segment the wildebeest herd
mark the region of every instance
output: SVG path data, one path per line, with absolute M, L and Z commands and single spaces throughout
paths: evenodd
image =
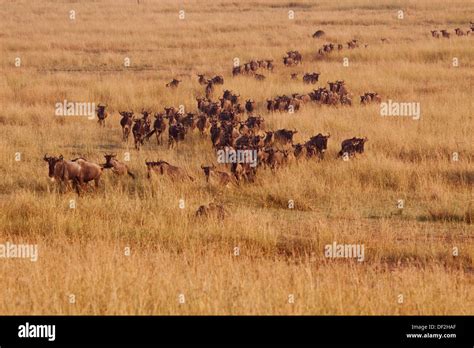
M 300 143 L 295 143 L 292 137 L 299 132 L 295 129 L 267 129 L 264 117 L 256 113 L 257 106 L 254 99 L 241 100 L 240 95 L 226 88 L 220 98 L 213 98 L 215 92 L 214 85 L 224 85 L 224 79 L 220 74 L 209 78 L 202 74 L 198 74 L 198 84 L 205 86 L 204 95 L 196 98 L 197 108 L 195 112 L 185 112 L 183 107 L 166 107 L 161 111 L 155 112 L 151 110 L 143 109 L 137 114 L 131 110 L 119 111 L 122 140 L 127 144 L 132 133 L 135 149 L 139 150 L 154 134 L 158 146 L 163 145 L 166 133 L 168 148 L 173 148 L 186 140 L 196 130 L 201 137 L 209 136 L 211 145 L 216 154 L 220 151 L 227 153 L 247 152 L 255 155 L 255 164 L 248 161 L 235 161 L 223 162 L 218 168 L 215 164 L 203 163 L 201 167 L 206 182 L 223 186 L 239 185 L 243 182 L 254 182 L 258 171 L 268 169 L 274 171 L 294 161 L 309 160 L 323 160 L 331 134 L 319 133 Z M 136 174 L 132 173 L 126 164 L 118 160 L 116 154 L 104 154 L 105 162 L 101 164 L 94 163 L 82 157 L 67 160 L 61 155 L 57 157 L 44 155 L 44 160 L 48 162 L 50 178 L 75 189 L 79 195 L 85 189 L 88 182 L 94 181 L 97 188 L 103 170 L 109 170 L 118 175 L 127 175 L 135 180 Z M 306 94 L 281 95 L 266 101 L 267 112 L 297 112 L 303 104 L 312 102 L 320 105 L 339 106 L 352 106 L 352 97 L 342 79 L 332 82 L 327 82 L 328 87 L 320 87 Z M 148 179 L 152 178 L 154 174 L 167 176 L 174 180 L 192 182 L 196 180 L 186 170 L 162 160 L 150 161 L 145 159 Z M 271 73 L 275 67 L 271 59 L 256 59 L 232 69 L 232 76 L 245 75 L 252 75 L 259 79 L 257 71 L 264 68 Z M 354 137 L 342 141 L 337 157 L 346 160 L 363 153 L 367 137 Z M 298 51 L 288 51 L 283 59 L 284 66 L 290 67 L 300 64 L 303 58 Z M 215 210 L 218 215 L 225 215 L 225 211 L 221 205 L 212 204 L 198 208 L 198 215 L 205 215 Z M 381 102 L 381 98 L 376 92 L 367 92 L 361 96 L 361 105 L 373 102 Z M 99 104 L 96 111 L 99 124 L 103 127 L 108 114 L 105 105 Z M 303 82 L 307 84 L 316 84 L 321 74 L 317 71 L 303 75 Z M 166 87 L 177 88 L 182 81 L 174 78 Z M 347 45 L 357 45 L 357 41 L 353 40 Z M 297 78 L 297 74 L 291 74 L 292 79 Z M 266 103 L 262 102 L 262 109 Z M 320 33 L 318 37 L 325 35 Z

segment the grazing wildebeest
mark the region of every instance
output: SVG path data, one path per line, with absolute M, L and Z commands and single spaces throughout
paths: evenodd
M 250 99 L 246 101 L 245 108 L 247 111 L 248 112 L 250 113 L 254 111 L 254 107 L 255 101 L 251 99 Z
M 173 80 L 166 84 L 166 87 L 171 88 L 177 88 L 178 86 L 181 81 L 182 80 L 173 79 Z
M 49 176 L 52 181 L 57 181 L 68 186 L 72 182 L 79 196 L 80 195 L 82 187 L 90 181 L 94 180 L 96 189 L 98 187 L 102 170 L 100 166 L 94 163 L 89 162 L 82 158 L 79 158 L 72 161 L 64 160 L 63 156 L 55 157 L 49 157 L 45 155 L 43 159 L 49 164 Z
M 317 153 L 322 160 L 324 158 L 324 154 L 327 149 L 327 142 L 330 136 L 330 132 L 326 135 L 321 135 L 323 134 L 319 133 L 315 136 L 311 137 L 309 141 L 305 143 L 306 152 L 308 157 L 311 157 Z
M 120 124 L 122 128 L 123 140 L 123 141 L 128 142 L 129 135 L 132 127 L 133 121 L 133 116 L 134 118 L 133 112 L 129 112 L 123 111 L 118 113 L 122 116 L 122 119 L 120 120 Z
M 105 109 L 106 109 L 107 105 L 99 104 L 97 105 L 96 111 L 99 125 L 105 127 L 105 119 L 107 118 L 108 114 Z
M 283 146 L 292 145 L 293 143 L 293 137 L 297 132 L 297 130 L 293 130 L 281 129 L 276 131 L 275 131 L 273 135 L 274 141 L 275 144 L 279 144 Z
M 255 74 L 254 76 L 256 80 L 261 81 L 265 80 L 266 77 L 264 75 L 260 74 Z
M 174 144 L 178 144 L 178 142 L 184 140 L 186 133 L 186 127 L 181 123 L 176 123 L 178 124 L 171 125 L 169 126 L 168 133 L 168 146 L 169 148 L 174 147 Z
M 201 74 L 197 74 L 198 78 L 198 80 L 199 84 L 203 85 L 207 85 L 208 81 L 206 77 L 205 79 L 205 75 Z
M 160 113 L 156 113 L 154 114 L 155 120 L 153 125 L 153 129 L 156 135 L 157 143 L 159 145 L 163 143 L 162 136 L 163 138 L 163 134 L 167 127 L 165 122 L 164 115 L 165 114 Z
M 436 30 L 431 30 L 432 37 L 436 38 L 440 38 L 440 33 Z
M 201 205 L 197 210 L 195 216 L 198 217 L 202 217 L 209 218 L 213 217 L 222 220 L 227 216 L 229 215 L 229 214 L 223 205 L 214 203 L 209 203 L 209 205 Z
M 325 34 L 326 33 L 322 30 L 318 30 L 311 36 L 314 38 L 319 38 L 324 36 Z
M 123 175 L 127 174 L 134 179 L 135 179 L 135 175 L 130 171 L 127 165 L 121 162 L 116 159 L 116 154 L 105 154 L 104 156 L 106 161 L 107 162 L 100 166 L 105 169 L 112 169 L 113 173 L 120 176 Z
M 147 167 L 148 175 L 149 180 L 151 176 L 152 171 L 161 175 L 167 175 L 173 179 L 180 180 L 189 180 L 194 181 L 194 178 L 188 175 L 186 171 L 182 168 L 172 165 L 165 161 L 160 160 L 158 161 L 144 161 Z
M 234 178 L 231 174 L 227 172 L 221 171 L 215 169 L 215 165 L 210 166 L 202 166 L 201 164 L 201 169 L 203 169 L 206 180 L 207 183 L 211 183 L 215 181 L 220 185 L 224 186 L 228 186 L 230 184 L 235 182 Z
M 344 140 L 341 144 L 341 149 L 339 153 L 338 152 L 338 157 L 342 157 L 347 156 L 351 157 L 355 156 L 356 153 L 362 154 L 364 151 L 364 144 L 368 141 L 367 137 L 362 138 L 352 137 L 354 138 Z

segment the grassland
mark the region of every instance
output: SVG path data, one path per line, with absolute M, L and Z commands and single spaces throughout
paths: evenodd
M 139 1 L 1 1 L 0 12 L 0 242 L 38 244 L 39 260 L 0 259 L 0 314 L 474 314 L 474 238 L 472 224 L 474 174 L 472 148 L 473 37 L 432 38 L 429 29 L 467 28 L 474 5 L 467 1 L 303 1 Z M 195 73 L 224 74 L 225 87 L 257 101 L 257 112 L 264 116 L 269 129 L 297 128 L 296 142 L 301 142 L 320 132 L 331 132 L 325 161 L 300 161 L 275 172 L 260 170 L 255 183 L 227 189 L 207 185 L 199 165 L 217 161 L 209 139 L 193 134 L 175 150 L 150 142 L 139 152 L 122 142 L 118 111 L 184 105 L 189 110 L 196 110 L 195 98 L 204 94 L 196 79 Z M 73 192 L 61 194 L 48 179 L 43 154 L 63 154 L 67 159 L 80 155 L 100 163 L 104 152 L 131 153 L 130 169 L 138 175 L 135 181 L 106 174 L 99 190 L 78 198 Z M 306 93 L 312 89 L 300 81 L 289 80 L 292 72 L 321 72 L 319 87 L 332 80 L 344 79 L 355 100 L 354 106 L 334 108 L 307 104 L 296 114 L 267 114 L 264 101 L 279 94 Z M 360 106 L 356 96 L 372 89 L 385 99 L 421 103 L 421 120 L 381 117 L 378 105 Z M 54 117 L 54 104 L 63 100 L 108 103 L 111 114 L 104 129 L 84 117 Z M 166 178 L 149 181 L 146 177 L 145 159 L 163 159 L 186 168 L 197 180 L 192 183 L 174 183 Z M 254 58 L 274 59 L 276 67 L 263 83 L 248 77 L 230 77 L 234 57 L 244 62 Z M 325 259 L 324 246 L 333 242 L 365 244 L 365 261 Z M 364 155 L 348 162 L 335 159 L 341 140 L 355 136 L 369 137 Z M 213 201 L 224 203 L 231 215 L 223 221 L 194 219 L 197 206 Z M 346 42 L 355 37 L 369 47 L 335 52 L 318 60 L 316 50 L 327 41 Z M 291 48 L 303 53 L 303 66 L 285 69 L 280 58 Z M 164 85 L 175 76 L 184 81 L 174 92 Z M 326 30 L 327 38 L 317 40 L 310 37 L 316 29 Z M 397 200 L 404 199 L 404 210 L 397 209 Z M 69 10 L 76 10 L 76 20 L 69 19 Z M 295 10 L 295 20 L 288 19 L 288 10 Z M 404 10 L 404 20 L 396 18 L 399 9 Z M 69 209 L 70 199 L 76 200 L 76 209 Z M 127 56 L 132 64 L 127 68 L 122 64 Z M 295 201 L 295 209 L 288 209 L 288 200 Z M 349 67 L 341 65 L 344 57 L 349 58 Z M 459 58 L 459 67 L 453 67 L 453 57 Z M 14 67 L 16 58 L 21 57 L 21 67 Z M 459 161 L 452 161 L 453 152 L 459 153 Z M 177 18 L 183 8 L 185 20 Z M 184 198 L 184 210 L 177 205 Z M 129 246 L 130 257 L 123 252 Z

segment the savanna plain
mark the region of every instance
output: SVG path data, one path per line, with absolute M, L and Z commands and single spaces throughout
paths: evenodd
M 0 314 L 126 314 L 139 315 L 162 314 L 407 315 L 474 314 L 473 164 L 472 141 L 474 36 L 454 36 L 453 28 L 468 30 L 474 8 L 473 1 L 399 0 L 297 1 L 262 0 L 250 1 L 109 1 L 0 1 L 0 243 L 38 244 L 38 260 L 0 258 Z M 259 168 L 254 182 L 224 187 L 207 183 L 200 166 L 217 162 L 209 136 L 192 132 L 177 146 L 158 145 L 153 137 L 137 152 L 131 138 L 127 144 L 122 139 L 119 111 L 149 109 L 157 112 L 166 107 L 183 105 L 188 112 L 197 111 L 196 98 L 205 94 L 195 74 L 222 75 L 226 81 L 213 92 L 216 100 L 226 88 L 255 101 L 255 113 L 264 117 L 267 129 L 296 129 L 295 142 L 302 142 L 319 133 L 331 133 L 324 159 L 299 160 L 275 170 Z M 80 156 L 101 164 L 105 153 L 130 154 L 129 168 L 136 176 L 135 180 L 104 171 L 98 190 L 90 189 L 79 197 L 73 190 L 62 192 L 49 179 L 44 154 L 74 158 Z M 353 98 L 352 105 L 335 107 L 308 102 L 295 113 L 267 111 L 266 100 L 284 94 L 307 93 L 334 80 L 343 80 Z M 86 117 L 56 117 L 55 104 L 64 100 L 107 104 L 109 114 L 104 128 Z M 377 91 L 384 101 L 419 102 L 422 117 L 381 117 L 379 104 L 360 105 L 358 96 L 367 91 Z M 164 176 L 148 179 L 145 160 L 164 160 L 186 169 L 195 181 L 178 182 Z M 235 57 L 243 63 L 255 59 L 274 59 L 274 72 L 263 71 L 264 82 L 249 76 L 231 76 Z M 336 243 L 364 245 L 364 260 L 324 257 L 325 245 Z M 368 137 L 364 153 L 346 161 L 336 157 L 342 140 L 354 137 Z M 229 214 L 224 219 L 195 217 L 198 206 L 212 202 L 223 204 Z M 336 50 L 322 57 L 316 53 L 324 43 L 335 42 L 346 43 L 355 38 L 361 43 L 361 48 Z M 291 73 L 320 72 L 316 86 L 290 79 Z M 298 50 L 303 56 L 301 65 L 285 68 L 282 58 L 289 50 Z M 429 30 L 449 29 L 451 38 L 434 38 Z M 175 90 L 164 86 L 174 77 L 182 81 Z M 323 38 L 311 37 L 317 29 L 327 33 Z

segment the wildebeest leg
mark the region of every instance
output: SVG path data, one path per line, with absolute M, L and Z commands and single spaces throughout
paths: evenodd
M 100 177 L 98 177 L 94 179 L 95 185 L 95 191 L 96 189 L 96 192 L 99 187 L 99 185 Z

